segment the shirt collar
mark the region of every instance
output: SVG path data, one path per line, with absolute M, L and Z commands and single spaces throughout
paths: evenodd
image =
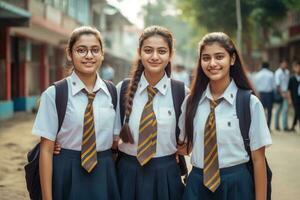
M 232 79 L 230 83 L 224 92 L 219 98 L 223 98 L 229 103 L 232 105 L 234 104 L 234 100 L 236 96 L 238 88 L 233 79 Z M 209 99 L 213 100 L 213 98 L 210 89 L 209 85 L 208 83 L 207 87 L 202 96 L 199 103 L 203 103 L 204 99 Z
M 84 84 L 77 75 L 74 70 L 70 76 L 71 88 L 72 94 L 73 96 L 83 90 L 81 89 L 85 89 L 87 90 L 86 86 Z M 109 91 L 107 89 L 106 85 L 102 79 L 100 77 L 98 73 L 97 72 L 96 78 L 96 82 L 93 89 L 93 92 L 95 92 L 101 89 L 108 95 L 109 95 Z
M 170 80 L 169 78 L 166 74 L 166 72 L 163 77 L 154 87 L 158 89 L 158 90 L 161 94 L 166 95 L 167 91 L 169 87 L 166 86 L 170 84 Z M 141 93 L 146 89 L 149 84 L 143 73 L 141 76 L 141 77 L 138 87 L 139 87 L 138 92 Z

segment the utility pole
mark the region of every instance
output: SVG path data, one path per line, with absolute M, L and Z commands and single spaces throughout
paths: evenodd
M 242 54 L 242 22 L 241 11 L 240 0 L 236 0 L 236 9 L 237 25 L 237 44 L 238 48 Z

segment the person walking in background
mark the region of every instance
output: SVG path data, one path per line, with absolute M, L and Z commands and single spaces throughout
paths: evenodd
M 284 131 L 289 131 L 288 126 L 288 104 L 289 106 L 288 100 L 289 96 L 288 91 L 288 86 L 289 78 L 290 74 L 288 69 L 288 63 L 285 59 L 280 63 L 280 67 L 275 71 L 275 81 L 277 94 L 279 94 L 282 99 L 282 101 L 279 105 L 276 111 L 275 122 L 275 128 L 276 130 L 280 130 L 280 122 L 279 124 L 280 119 L 280 115 L 282 115 L 282 127 Z
M 118 200 L 120 199 L 115 168 L 111 150 L 113 139 L 114 120 L 116 114 L 112 104 L 112 97 L 109 91 L 108 86 L 99 76 L 97 72 L 102 63 L 104 56 L 102 41 L 100 33 L 97 29 L 86 26 L 75 29 L 72 33 L 68 43 L 68 47 L 66 51 L 68 60 L 73 63 L 74 71 L 66 78 L 68 90 L 68 100 L 64 119 L 60 130 L 58 132 L 58 116 L 56 108 L 55 99 L 56 91 L 53 85 L 43 92 L 39 109 L 32 130 L 33 134 L 41 137 L 39 166 L 42 194 L 43 200 L 87 199 Z M 53 156 L 55 140 L 60 144 L 59 154 Z
M 294 118 L 292 126 L 290 130 L 295 132 L 295 128 L 297 124 L 298 121 L 299 125 L 299 129 L 300 127 L 300 61 L 298 60 L 293 62 L 292 66 L 294 74 L 290 79 L 289 82 L 288 87 L 290 94 L 290 95 L 294 110 Z
M 232 41 L 225 33 L 216 32 L 205 35 L 199 43 L 199 56 L 196 76 L 191 88 L 191 94 L 186 97 L 182 106 L 182 114 L 179 121 L 179 126 L 181 130 L 180 138 L 181 144 L 178 153 L 187 153 L 192 149 L 191 163 L 193 168 L 188 177 L 187 183 L 183 197 L 184 200 L 265 200 L 267 196 L 267 179 L 265 159 L 265 147 L 271 145 L 272 141 L 267 125 L 263 107 L 259 100 L 255 95 L 251 94 L 249 102 L 251 118 L 249 130 L 250 146 L 254 173 L 254 180 L 247 167 L 247 163 L 251 157 L 247 154 L 241 132 L 237 116 L 236 103 L 239 90 L 253 90 L 244 70 L 240 56 Z
M 267 122 L 269 129 L 270 127 L 272 115 L 273 101 L 273 92 L 275 88 L 275 85 L 274 74 L 269 68 L 269 63 L 267 62 L 263 62 L 260 70 L 256 73 L 255 74 L 253 78 L 253 83 L 256 90 L 259 94 L 261 102 L 264 108 L 267 112 Z
M 101 76 L 104 80 L 113 81 L 115 75 L 115 71 L 113 67 L 112 67 L 106 62 L 104 62 L 102 67 L 101 68 Z
M 184 83 L 186 87 L 189 87 L 190 83 L 190 76 L 188 72 L 184 66 L 182 65 L 176 65 L 172 71 L 171 77 L 176 80 L 180 81 Z

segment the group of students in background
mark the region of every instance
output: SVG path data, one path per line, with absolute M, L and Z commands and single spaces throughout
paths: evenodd
M 272 141 L 265 117 L 263 107 L 256 95 L 245 73 L 240 55 L 232 40 L 225 33 L 217 32 L 207 34 L 199 41 L 197 67 L 190 89 L 184 87 L 185 98 L 181 106 L 181 114 L 179 120 L 176 119 L 175 101 L 172 90 L 171 69 L 171 62 L 174 55 L 174 38 L 169 30 L 160 26 L 152 26 L 145 28 L 139 38 L 138 59 L 134 62 L 131 76 L 124 94 L 122 92 L 123 81 L 116 86 L 118 103 L 114 110 L 113 98 L 106 85 L 97 72 L 104 58 L 103 40 L 99 31 L 95 28 L 83 26 L 76 29 L 71 34 L 66 52 L 68 60 L 73 63 L 73 72 L 66 78 L 68 85 L 68 101 L 64 120 L 59 132 L 57 134 L 58 122 L 55 101 L 55 87 L 51 86 L 43 92 L 32 132 L 41 138 L 40 163 L 40 177 L 43 200 L 88 199 L 117 200 L 201 200 L 265 200 L 267 196 L 267 181 L 265 157 L 265 148 L 271 145 Z M 247 154 L 241 132 L 235 104 L 239 89 L 252 91 L 249 104 L 251 117 L 249 132 L 251 155 Z M 190 155 L 193 168 L 188 177 L 186 186 L 182 181 L 179 167 L 177 163 L 177 155 Z M 247 167 L 248 159 L 252 159 L 254 173 L 251 175 Z M 180 127 L 180 136 L 176 137 L 176 127 Z M 125 95 L 125 101 L 120 101 L 120 95 Z M 113 160 L 115 151 L 118 155 L 117 160 Z
M 283 130 L 289 132 L 295 132 L 296 134 L 297 122 L 300 129 L 300 61 L 295 59 L 292 63 L 293 76 L 292 74 L 291 76 L 288 68 L 288 64 L 287 60 L 283 59 L 280 64 L 279 68 L 273 73 L 269 68 L 269 63 L 266 62 L 262 63 L 261 69 L 257 72 L 252 75 L 252 80 L 254 84 L 256 91 L 259 92 L 260 99 L 267 113 L 267 122 L 270 129 L 272 114 L 273 103 L 278 105 L 275 115 L 275 130 Z M 289 127 L 288 122 L 288 113 L 289 107 L 292 107 L 294 115 L 293 120 L 291 127 Z M 280 122 L 280 115 L 281 117 L 282 125 Z

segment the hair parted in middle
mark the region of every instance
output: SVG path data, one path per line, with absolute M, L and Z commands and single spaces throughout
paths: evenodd
M 138 87 L 138 84 L 140 80 L 141 76 L 144 71 L 144 67 L 142 63 L 141 59 L 137 59 L 133 64 L 132 69 L 133 69 L 131 74 L 132 74 L 129 85 L 126 92 L 125 97 L 125 101 L 123 105 L 125 106 L 125 121 L 123 126 L 120 132 L 120 137 L 125 143 L 129 143 L 133 144 L 134 142 L 128 123 L 132 109 L 133 103 L 133 99 Z M 174 43 L 174 41 L 172 33 L 166 28 L 161 26 L 154 25 L 146 28 L 143 31 L 139 38 L 139 51 L 141 51 L 144 41 L 149 38 L 153 36 L 161 36 L 166 43 L 168 44 L 169 50 L 171 53 L 173 51 Z M 165 71 L 168 77 L 170 77 L 171 73 L 171 64 L 169 61 L 166 67 L 165 66 Z
M 226 34 L 222 32 L 214 32 L 206 34 L 199 43 L 198 52 L 198 56 L 197 69 L 194 80 L 191 87 L 191 91 L 187 101 L 185 127 L 185 134 L 188 148 L 192 147 L 193 142 L 194 124 L 194 119 L 197 109 L 200 100 L 202 95 L 206 89 L 209 82 L 209 78 L 205 74 L 202 68 L 201 64 L 201 60 L 202 52 L 206 45 L 211 45 L 216 43 L 225 49 L 229 53 L 230 57 L 235 56 L 235 60 L 234 64 L 230 66 L 230 73 L 229 71 L 230 76 L 235 82 L 238 88 L 247 90 L 251 90 L 254 94 L 254 90 L 247 76 L 240 56 L 237 49 L 234 44 L 230 37 Z

